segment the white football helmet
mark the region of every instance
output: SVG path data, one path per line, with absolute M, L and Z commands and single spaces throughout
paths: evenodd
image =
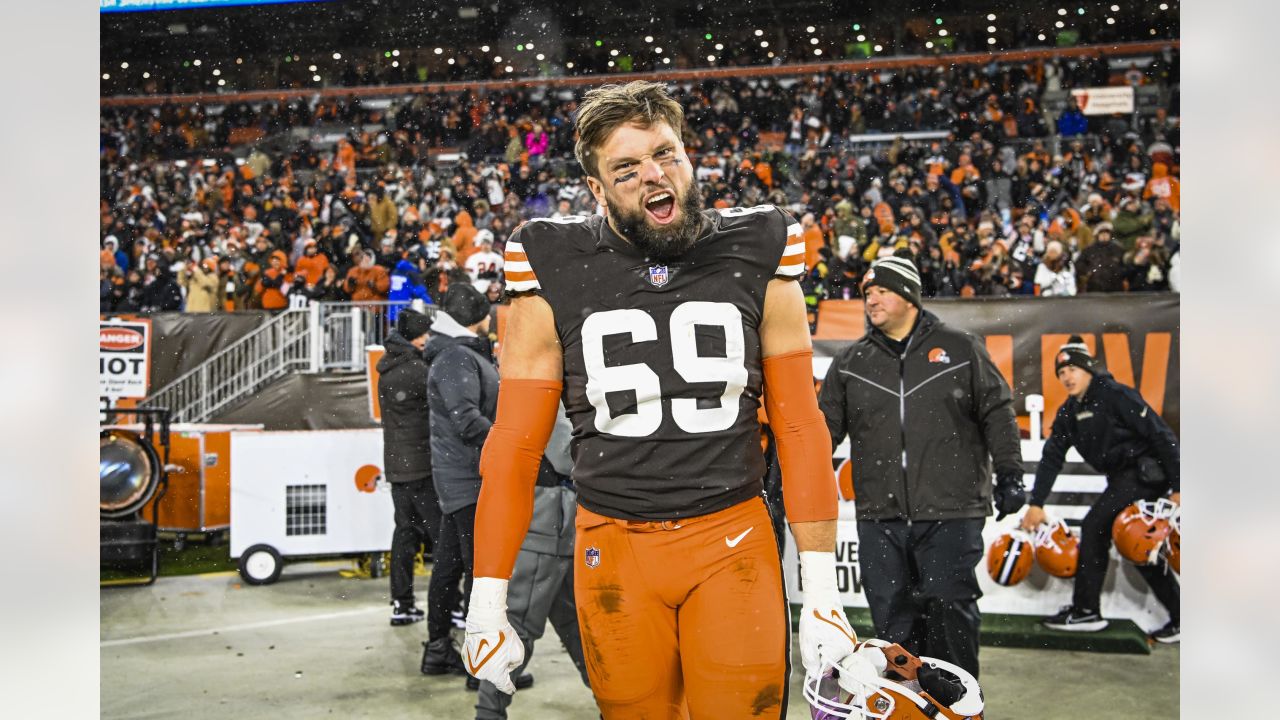
M 917 658 L 898 645 L 869 639 L 859 644 L 854 653 L 838 661 L 823 657 L 821 671 L 806 676 L 803 688 L 804 697 L 810 705 L 812 720 L 927 720 L 931 718 L 946 718 L 950 720 L 982 720 L 984 707 L 982 692 L 976 680 L 970 673 L 951 663 L 928 657 Z M 886 679 L 885 672 L 890 669 L 903 680 L 899 681 Z

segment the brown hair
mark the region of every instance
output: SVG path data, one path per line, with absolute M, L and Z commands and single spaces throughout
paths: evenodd
M 585 95 L 576 117 L 577 140 L 575 146 L 575 155 L 582 168 L 591 176 L 600 178 L 594 154 L 616 128 L 624 124 L 633 123 L 648 127 L 658 122 L 666 122 L 679 136 L 682 132 L 684 112 L 682 106 L 669 95 L 662 84 L 648 81 L 633 81 L 624 85 L 608 84 L 589 90 Z

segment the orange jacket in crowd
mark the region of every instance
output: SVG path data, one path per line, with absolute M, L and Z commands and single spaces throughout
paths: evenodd
M 821 228 L 815 223 L 803 231 L 803 235 L 805 243 L 805 266 L 806 270 L 810 270 L 817 266 L 820 256 L 819 251 L 825 244 L 825 240 Z
M 344 289 L 350 294 L 353 301 L 385 301 L 390 287 L 390 278 L 388 272 L 383 266 L 376 264 L 369 268 L 364 268 L 359 266 L 353 267 L 349 270 L 344 281 Z M 373 287 L 369 287 L 372 281 Z
M 305 276 L 308 285 L 316 285 L 323 277 L 325 270 L 329 267 L 330 263 L 328 257 L 321 253 L 317 253 L 311 256 L 304 255 L 298 259 L 295 268 L 295 273 Z
M 457 213 L 454 220 L 456 228 L 452 236 L 451 241 L 455 249 L 458 266 L 465 267 L 466 259 L 478 249 L 474 244 L 474 239 L 477 233 L 473 220 L 469 212 L 464 210 Z
M 292 282 L 293 276 L 288 270 L 288 262 L 287 257 L 283 251 L 277 250 L 271 254 L 271 258 L 279 260 L 280 264 L 279 268 L 267 267 L 262 274 L 262 278 L 271 280 L 274 288 L 263 283 L 263 279 L 258 280 L 256 288 L 261 297 L 262 308 L 266 310 L 275 310 L 288 308 L 288 301 L 284 291 Z
M 1174 212 L 1180 212 L 1180 183 L 1177 178 L 1169 175 L 1167 166 L 1163 163 L 1154 163 L 1152 167 L 1152 178 L 1148 182 L 1143 194 L 1144 199 L 1150 199 L 1154 197 L 1160 197 L 1167 200 Z

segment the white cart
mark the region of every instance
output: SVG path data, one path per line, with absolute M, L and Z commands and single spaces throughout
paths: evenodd
M 236 432 L 231 435 L 231 477 L 230 550 L 232 559 L 239 559 L 239 572 L 246 583 L 257 585 L 273 583 L 279 578 L 286 558 L 342 556 L 389 551 L 394 526 L 393 507 L 389 486 L 382 478 L 382 430 L 342 430 L 271 432 Z

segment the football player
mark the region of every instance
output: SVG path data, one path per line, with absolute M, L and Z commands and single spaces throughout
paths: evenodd
M 531 220 L 506 244 L 506 280 L 513 297 L 504 343 L 497 417 L 481 458 L 482 486 L 476 520 L 475 581 L 470 600 L 464 656 L 469 673 L 514 693 L 510 674 L 524 652 L 506 617 L 506 585 L 530 518 L 535 475 L 562 397 L 574 428 L 574 481 L 579 491 L 574 572 L 578 615 L 591 686 L 604 717 L 779 717 L 786 710 L 789 667 L 789 617 L 778 550 L 762 495 L 763 469 L 757 412 L 763 394 L 782 466 L 786 514 L 799 551 L 803 599 L 799 632 L 803 665 L 816 673 L 822 658 L 838 660 L 852 652 L 856 638 L 845 616 L 835 582 L 836 491 L 830 459 L 830 437 L 816 403 L 806 307 L 797 279 L 804 271 L 804 242 L 795 219 L 773 206 L 705 211 L 681 137 L 684 111 L 659 84 L 640 81 L 589 90 L 578 112 L 576 154 L 604 216 Z

